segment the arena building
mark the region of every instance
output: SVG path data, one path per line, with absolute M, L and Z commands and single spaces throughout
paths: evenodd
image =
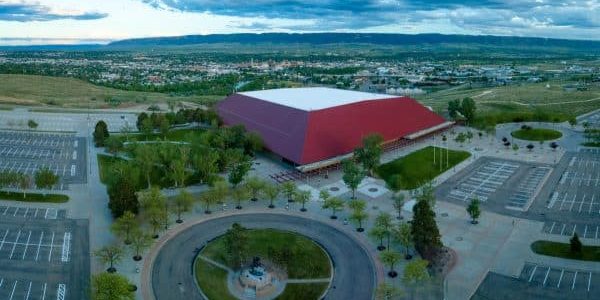
M 360 146 L 364 136 L 374 133 L 382 134 L 385 144 L 396 143 L 403 140 L 412 140 L 443 129 L 453 124 L 411 98 L 319 87 L 310 88 L 288 88 L 236 93 L 217 104 L 217 111 L 227 126 L 242 124 L 248 130 L 259 134 L 269 150 L 296 166 L 302 171 L 315 169 L 337 163 L 350 155 L 356 147 Z

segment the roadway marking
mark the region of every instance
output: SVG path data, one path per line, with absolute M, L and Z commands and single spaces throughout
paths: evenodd
M 0 243 L 0 250 L 2 250 L 2 248 L 5 242 L 5 240 L 9 231 L 8 229 L 7 229 L 3 238 L 1 242 Z
M 570 289 L 574 290 L 577 276 L 578 272 L 579 271 L 575 271 L 574 278 L 573 277 L 572 288 Z
M 40 249 L 42 242 L 44 234 L 44 232 L 42 231 L 38 245 L 36 254 L 35 261 L 38 261 Z
M 42 298 L 40 299 L 45 300 L 47 285 L 47 283 L 44 283 L 43 288 L 42 294 Z
M 62 250 L 62 254 L 61 258 L 62 262 L 68 262 L 69 260 L 70 253 L 71 237 L 71 233 L 69 232 L 65 232 L 64 234 Z
M 562 280 L 564 273 L 564 269 L 561 269 L 561 273 L 559 279 L 559 280 L 556 287 L 559 288 L 560 288 L 560 284 Z
M 545 276 L 542 286 L 545 286 L 547 281 L 548 276 L 551 269 L 551 267 L 548 267 L 548 269 Z
M 592 272 L 589 273 L 588 284 L 587 289 L 588 293 L 590 291 L 591 281 L 592 276 Z
M 19 230 L 18 233 L 17 237 L 14 244 L 13 243 L 13 247 L 9 257 L 9 259 L 12 259 L 12 257 L 14 253 L 14 251 L 18 243 L 19 237 L 20 239 L 21 230 Z
M 53 241 L 54 243 L 54 236 L 55 236 L 54 232 L 52 232 L 52 236 L 51 240 L 50 249 L 48 256 L 48 260 L 49 262 L 51 261 L 51 257 L 54 244 Z
M 32 282 L 30 281 L 27 293 L 25 299 L 26 300 L 28 300 L 30 295 L 32 284 Z
M 14 299 L 13 298 L 17 283 L 19 282 L 17 281 L 15 281 L 14 285 L 13 283 L 13 288 L 10 296 L 10 300 Z
M 26 256 L 27 251 L 29 244 L 29 243 L 31 236 L 31 232 L 30 230 L 28 236 L 24 251 L 22 256 L 22 260 L 24 260 Z
M 537 265 L 535 265 L 533 270 L 528 281 L 529 282 L 531 282 L 537 269 Z

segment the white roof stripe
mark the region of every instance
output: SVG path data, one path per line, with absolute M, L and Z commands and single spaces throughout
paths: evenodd
M 363 101 L 396 98 L 399 96 L 352 91 L 321 87 L 309 87 L 307 88 L 288 88 L 264 90 L 238 93 L 246 96 L 306 111 L 319 110 Z

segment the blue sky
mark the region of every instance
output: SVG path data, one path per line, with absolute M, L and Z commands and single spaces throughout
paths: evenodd
M 415 33 L 471 34 L 507 35 L 600 40 L 600 0 L 573 0 L 569 1 L 545 0 L 440 0 L 436 1 L 416 0 L 254 0 L 247 1 L 235 0 L 0 0 L 0 44 L 18 44 L 104 42 L 125 38 L 195 34 L 252 32 L 321 32 L 325 31 L 354 32 Z

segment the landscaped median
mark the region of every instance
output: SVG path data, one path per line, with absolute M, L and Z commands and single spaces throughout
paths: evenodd
M 515 131 L 511 132 L 511 136 L 518 139 L 530 141 L 543 141 L 554 140 L 562 137 L 562 133 L 559 131 L 551 129 L 539 128 L 532 128 L 528 126 L 524 126 L 523 128 Z
M 394 189 L 414 189 L 430 181 L 439 175 L 470 157 L 471 153 L 464 151 L 460 151 L 450 150 L 443 148 L 429 146 L 427 147 L 395 160 L 380 166 L 377 171 L 378 175 L 385 180 L 388 185 Z
M 550 241 L 544 241 L 540 240 L 535 242 L 531 244 L 532 251 L 538 254 L 543 255 L 557 257 L 562 258 L 579 260 L 588 261 L 600 261 L 600 246 L 582 246 L 580 253 L 574 253 L 571 249 L 571 245 L 567 243 L 563 243 Z
M 52 203 L 63 203 L 67 202 L 70 198 L 66 195 L 60 194 L 49 194 L 31 193 L 27 193 L 23 194 L 22 192 L 0 192 L 0 200 L 8 200 L 24 202 L 29 202 Z

